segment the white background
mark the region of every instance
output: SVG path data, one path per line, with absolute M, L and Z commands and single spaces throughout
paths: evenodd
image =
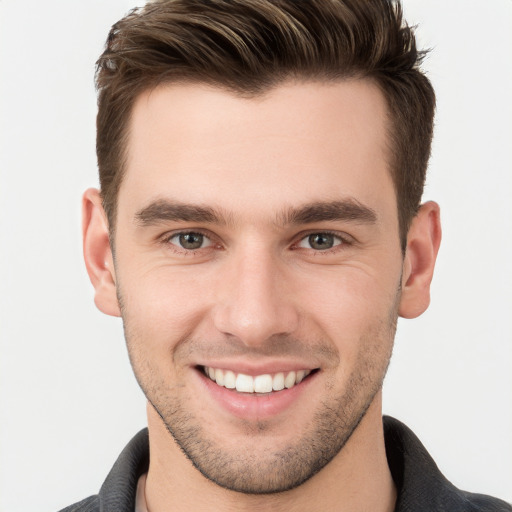
M 80 232 L 80 199 L 83 189 L 97 183 L 94 145 L 95 117 L 94 65 L 110 26 L 134 5 L 131 0 L 0 0 L 0 465 L 0 512 L 54 511 L 97 491 L 119 452 L 136 431 L 145 425 L 144 400 L 131 374 L 119 320 L 106 317 L 94 309 L 92 291 L 82 264 Z M 385 411 L 408 423 L 422 440 L 448 478 L 458 486 L 512 500 L 512 99 L 512 0 L 404 0 L 409 23 L 417 24 L 420 43 L 434 49 L 424 66 L 438 93 L 437 127 L 425 199 L 435 199 L 442 205 L 444 233 L 430 310 L 417 321 L 400 321 L 395 353 L 385 387 Z

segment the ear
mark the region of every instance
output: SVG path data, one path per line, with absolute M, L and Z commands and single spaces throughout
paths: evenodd
M 120 310 L 117 298 L 115 272 L 109 236 L 108 222 L 103 207 L 99 191 L 95 189 L 89 189 L 83 194 L 82 207 L 83 249 L 85 262 L 88 274 L 95 291 L 95 303 L 99 310 L 106 314 L 113 316 L 121 316 Z
M 414 318 L 419 316 L 428 308 L 430 301 L 430 286 L 432 279 L 437 255 L 441 240 L 440 208 L 436 202 L 427 202 L 421 206 L 419 211 L 412 221 L 408 234 L 406 252 L 404 260 L 402 283 L 402 292 L 399 310 L 399 315 L 405 318 Z

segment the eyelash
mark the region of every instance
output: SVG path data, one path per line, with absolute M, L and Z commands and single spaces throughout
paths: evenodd
M 212 234 L 199 229 L 194 230 L 188 230 L 178 231 L 164 234 L 161 239 L 161 243 L 174 252 L 178 254 L 192 256 L 196 255 L 199 251 L 203 251 L 206 249 L 212 249 L 220 247 L 220 245 L 214 241 L 215 237 Z M 170 242 L 172 239 L 178 236 L 187 235 L 192 235 L 190 234 L 201 235 L 207 239 L 211 242 L 211 246 L 203 247 L 196 249 L 186 249 L 178 245 Z
M 300 238 L 292 246 L 293 250 L 300 250 L 305 248 L 297 246 L 304 240 L 313 235 L 328 235 L 338 239 L 340 243 L 336 244 L 332 248 L 321 250 L 315 250 L 311 248 L 306 248 L 306 250 L 310 250 L 314 252 L 315 255 L 327 255 L 332 254 L 337 251 L 345 249 L 350 246 L 354 245 L 355 241 L 352 237 L 347 234 L 334 231 L 324 230 L 311 230 L 311 231 L 299 234 Z
M 340 234 L 339 232 L 324 230 L 312 230 L 312 231 L 300 233 L 296 239 L 298 240 L 291 245 L 291 250 L 301 250 L 303 249 L 311 251 L 316 255 L 328 255 L 348 247 L 354 245 L 355 241 L 352 237 L 344 233 Z M 213 235 L 200 229 L 188 230 L 167 233 L 161 237 L 161 243 L 175 252 L 182 255 L 187 255 L 194 256 L 200 251 L 209 250 L 221 247 L 221 243 L 216 243 Z M 311 248 L 305 248 L 299 247 L 300 242 L 313 235 L 326 235 L 331 236 L 341 241 L 331 248 L 322 250 L 315 250 Z M 206 247 L 201 247 L 197 249 L 186 249 L 178 245 L 170 242 L 174 237 L 185 235 L 190 235 L 192 234 L 201 235 L 210 241 L 212 244 Z

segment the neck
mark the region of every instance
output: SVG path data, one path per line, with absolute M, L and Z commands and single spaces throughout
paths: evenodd
M 393 512 L 396 499 L 396 491 L 386 459 L 381 411 L 381 397 L 379 393 L 351 437 L 337 456 L 318 473 L 297 488 L 286 492 L 267 495 L 247 495 L 222 488 L 206 479 L 183 454 L 152 407 L 148 405 L 148 419 L 150 446 L 150 464 L 146 484 L 145 495 L 149 512 L 188 512 L 192 510 L 200 512 L 233 511 L 249 511 L 296 512 L 317 510 Z

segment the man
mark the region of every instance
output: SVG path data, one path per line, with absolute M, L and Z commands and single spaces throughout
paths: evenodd
M 382 419 L 382 384 L 391 354 L 397 317 L 416 318 L 429 306 L 429 289 L 441 236 L 438 205 L 431 202 L 420 205 L 432 134 L 435 93 L 418 66 L 423 55 L 416 50 L 413 34 L 402 22 L 400 9 L 385 1 L 194 1 L 155 2 L 116 23 L 98 65 L 99 108 L 97 145 L 101 191 L 89 190 L 84 195 L 84 255 L 100 311 L 122 317 L 131 364 L 148 401 L 148 430 L 138 434 L 122 454 L 99 493 L 65 510 L 282 510 L 512 510 L 504 501 L 457 490 L 442 476 L 414 434 L 393 418 Z

